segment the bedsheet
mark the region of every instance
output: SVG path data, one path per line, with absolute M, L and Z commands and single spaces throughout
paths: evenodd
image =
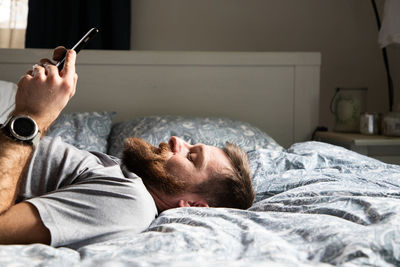
M 332 266 L 400 266 L 400 166 L 386 164 L 336 146 L 315 142 L 297 143 L 286 151 L 260 149 L 249 152 L 252 164 L 254 186 L 257 192 L 256 203 L 248 210 L 241 210 L 221 208 L 182 208 L 165 211 L 155 220 L 147 230 L 139 234 L 127 233 L 125 237 L 97 244 L 93 244 L 76 250 L 65 248 L 54 248 L 40 244 L 26 245 L 0 246 L 0 266 L 8 265 L 13 266 L 158 266 Z

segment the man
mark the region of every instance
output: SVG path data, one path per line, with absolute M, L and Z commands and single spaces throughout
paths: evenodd
M 0 243 L 7 244 L 38 242 L 55 246 L 67 246 L 75 248 L 88 244 L 122 236 L 129 232 L 137 233 L 146 229 L 158 213 L 171 208 L 182 207 L 229 207 L 246 209 L 251 206 L 254 199 L 248 161 L 245 153 L 233 144 L 229 144 L 222 150 L 218 148 L 201 144 L 191 145 L 176 137 L 171 137 L 168 143 L 161 143 L 157 148 L 140 139 L 132 138 L 127 139 L 122 161 L 101 153 L 92 153 L 80 150 L 64 143 L 58 138 L 52 139 L 44 137 L 38 142 L 52 123 L 59 115 L 75 92 L 77 77 L 75 70 L 76 53 L 70 49 L 67 53 L 64 68 L 60 71 L 47 59 L 43 59 L 18 81 L 15 109 L 0 131 Z M 58 60 L 65 52 L 65 48 L 59 47 L 54 52 L 53 59 Z

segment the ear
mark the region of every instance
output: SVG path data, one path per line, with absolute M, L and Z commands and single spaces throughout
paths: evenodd
M 181 207 L 209 207 L 208 203 L 204 200 L 200 200 L 192 201 L 182 199 L 178 201 L 178 206 Z

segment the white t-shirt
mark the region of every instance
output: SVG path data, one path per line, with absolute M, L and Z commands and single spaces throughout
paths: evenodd
M 157 209 L 153 199 L 140 178 L 121 167 L 119 159 L 100 153 L 83 151 L 62 142 L 60 138 L 52 139 L 44 136 L 36 150 L 30 163 L 26 178 L 21 181 L 19 195 L 19 200 L 27 201 L 36 207 L 44 224 L 50 230 L 52 246 L 67 246 L 75 249 L 88 244 L 104 241 L 113 238 L 123 236 L 130 232 L 138 233 L 146 229 L 157 215 Z

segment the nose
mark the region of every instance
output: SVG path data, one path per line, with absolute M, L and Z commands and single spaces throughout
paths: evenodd
M 169 141 L 169 144 L 172 152 L 175 153 L 186 153 L 189 149 L 191 146 L 190 144 L 186 142 L 182 139 L 178 137 L 174 136 L 172 136 Z

